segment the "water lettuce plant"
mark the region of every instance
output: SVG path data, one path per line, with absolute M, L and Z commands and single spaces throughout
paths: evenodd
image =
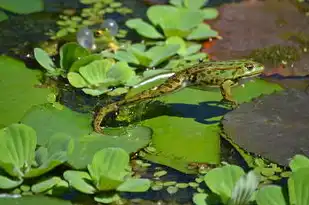
M 309 160 L 306 156 L 299 155 L 294 156 L 289 165 L 292 171 L 292 173 L 288 180 L 287 189 L 285 191 L 285 187 L 281 187 L 276 185 L 268 185 L 263 187 L 257 192 L 256 197 L 256 201 L 258 205 L 285 205 L 289 204 L 294 205 L 305 205 L 309 204 Z
M 94 200 L 101 203 L 110 203 L 114 201 L 119 201 L 120 197 L 117 192 L 143 192 L 147 191 L 150 187 L 151 180 L 147 179 L 135 178 L 132 177 L 131 168 L 129 165 L 129 157 L 128 153 L 124 150 L 120 148 L 115 148 L 111 147 L 109 148 L 105 148 L 97 152 L 94 156 L 91 164 L 88 165 L 88 172 L 82 171 L 77 171 L 71 170 L 64 172 L 63 176 L 69 183 L 72 187 L 81 192 L 88 194 L 95 194 Z
M 78 60 L 83 57 L 90 55 L 89 51 L 78 44 L 73 42 L 69 43 L 67 43 L 63 45 L 60 49 L 60 61 L 59 66 L 56 65 L 48 54 L 47 52 L 40 48 L 34 48 L 34 54 L 35 58 L 40 65 L 47 71 L 46 75 L 52 77 L 57 77 L 59 76 L 66 77 L 67 72 L 69 71 L 74 62 Z
M 206 1 L 198 1 L 198 4 L 194 1 L 183 1 L 186 6 L 182 6 L 182 1 L 170 1 L 177 6 L 169 5 L 159 5 L 151 6 L 147 11 L 147 16 L 150 21 L 152 25 L 146 22 L 140 18 L 131 19 L 126 22 L 126 26 L 134 30 L 139 34 L 144 37 L 151 39 L 162 39 L 167 38 L 173 36 L 178 36 L 186 39 L 187 40 L 202 40 L 207 39 L 211 37 L 215 37 L 219 34 L 216 31 L 212 30 L 210 26 L 204 23 L 204 19 L 212 19 L 217 17 L 217 12 L 211 11 L 209 16 L 209 10 L 198 9 L 203 6 Z M 155 29 L 158 27 L 160 30 Z
M 55 134 L 47 144 L 36 149 L 37 143 L 37 138 L 35 130 L 32 128 L 23 124 L 13 124 L 0 130 L 0 189 L 10 189 L 18 186 L 23 183 L 24 179 L 38 177 L 48 172 L 66 161 L 66 150 L 55 149 L 55 147 L 59 147 L 58 143 L 61 136 Z
M 105 59 L 101 60 L 95 60 L 88 64 L 79 68 L 77 72 L 68 72 L 68 79 L 71 85 L 77 88 L 82 88 L 83 92 L 90 95 L 95 96 L 100 95 L 106 93 L 110 95 L 119 95 L 123 93 L 127 92 L 127 87 L 137 82 L 135 71 L 125 62 L 120 62 L 114 63 L 113 59 Z M 119 87 L 115 89 L 116 86 L 125 86 L 123 87 Z
M 206 184 L 213 193 L 220 197 L 221 204 L 234 205 L 246 205 L 253 201 L 254 201 L 254 193 L 255 193 L 260 181 L 260 177 L 253 171 L 248 172 L 246 175 L 242 168 L 234 165 L 225 165 L 225 166 L 211 170 L 205 175 L 204 180 Z M 212 198 L 212 194 L 202 193 L 196 193 L 193 198 L 194 203 L 198 205 L 202 205 L 213 204 Z

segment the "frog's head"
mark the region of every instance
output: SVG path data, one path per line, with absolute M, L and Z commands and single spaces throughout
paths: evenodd
M 233 74 L 234 78 L 242 78 L 253 77 L 259 75 L 263 72 L 265 68 L 263 64 L 256 62 L 252 60 L 250 60 L 246 59 L 248 60 L 239 61 L 239 65 L 238 65 L 236 70 Z

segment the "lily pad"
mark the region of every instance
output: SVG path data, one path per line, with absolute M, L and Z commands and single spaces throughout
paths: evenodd
M 14 198 L 16 197 L 9 198 L 11 197 L 4 198 L 0 198 L 0 204 L 9 205 L 31 205 L 35 204 L 54 205 L 71 205 L 71 202 L 69 201 L 43 196 L 24 196 L 26 197 Z
M 145 158 L 154 162 L 166 165 L 187 173 L 192 173 L 192 170 L 187 170 L 187 164 L 191 162 L 201 162 L 215 164 L 219 162 L 220 158 L 220 145 L 219 134 L 220 130 L 219 123 L 222 116 L 230 110 L 227 106 L 217 106 L 222 97 L 219 91 L 215 92 L 186 88 L 178 92 L 158 98 L 161 101 L 165 103 L 169 111 L 165 112 L 160 116 L 142 121 L 141 125 L 147 126 L 152 128 L 154 132 L 152 142 L 157 151 L 157 154 L 147 154 Z M 257 79 L 254 81 L 247 82 L 244 87 L 240 86 L 232 88 L 233 95 L 239 103 L 247 101 L 264 93 L 270 93 L 281 88 L 278 85 L 269 83 L 263 80 Z
M 44 88 L 36 88 L 35 86 L 40 84 L 38 78 L 42 73 L 36 70 L 32 70 L 26 67 L 22 62 L 6 56 L 0 56 L 0 75 L 2 80 L 0 82 L 1 91 L 0 94 L 0 111 L 1 115 L 0 122 L 0 128 L 7 126 L 13 123 L 18 122 L 28 109 L 35 105 L 43 104 L 48 102 L 47 98 L 51 91 L 51 90 Z
M 7 0 L 1 0 L 0 8 L 5 9 L 12 12 L 20 14 L 28 14 L 30 13 L 42 11 L 44 8 L 44 2 L 41 0 L 26 0 L 28 1 L 20 0 L 13 0 L 15 1 Z
M 60 110 L 54 107 L 50 104 L 45 104 L 43 105 L 35 106 L 30 109 L 22 119 L 21 122 L 35 129 L 38 137 L 38 145 L 46 145 L 50 137 L 56 133 L 63 133 L 75 138 L 88 134 L 92 132 L 92 125 L 91 127 L 92 116 L 88 114 L 83 114 L 75 112 L 66 107 L 64 107 Z
M 307 148 L 309 146 L 308 133 L 309 110 L 307 105 L 309 98 L 308 94 L 304 92 L 293 90 L 287 90 L 267 96 L 264 96 L 254 100 L 252 102 L 243 104 L 237 109 L 225 115 L 223 122 L 224 131 L 231 140 L 231 141 L 239 146 L 246 151 L 257 154 L 263 157 L 281 165 L 288 166 L 290 159 L 294 157 L 295 154 L 301 153 L 304 155 L 309 156 L 309 152 Z
M 107 135 L 103 135 L 95 133 L 74 139 L 72 142 L 68 161 L 70 165 L 76 169 L 82 169 L 86 168 L 88 164 L 90 164 L 95 153 L 100 150 L 104 148 L 111 147 L 118 147 L 123 149 L 130 153 L 136 152 L 138 150 L 148 145 L 151 139 L 152 132 L 150 128 L 138 126 L 139 127 L 119 128 L 105 128 L 104 130 Z

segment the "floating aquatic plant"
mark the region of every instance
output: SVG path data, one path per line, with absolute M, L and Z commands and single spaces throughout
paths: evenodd
M 125 62 L 121 62 L 113 63 L 113 60 L 109 59 L 102 60 L 95 60 L 88 64 L 79 68 L 79 69 L 74 72 L 68 72 L 68 79 L 71 84 L 72 85 L 77 88 L 81 88 L 87 94 L 95 96 L 100 95 L 106 93 L 110 95 L 119 95 L 123 93 L 128 92 L 126 86 L 130 86 L 135 83 L 137 83 L 137 79 L 134 70 Z
M 209 19 L 216 18 L 217 14 L 206 16 L 209 10 L 205 10 L 199 9 L 205 2 L 199 1 L 197 5 L 195 1 L 190 1 L 191 3 L 188 1 L 184 1 L 186 6 L 182 8 L 182 4 L 179 0 L 177 4 L 176 1 L 172 1 L 174 5 L 176 4 L 178 6 L 167 5 L 159 5 L 151 6 L 147 11 L 147 16 L 150 21 L 152 25 L 146 22 L 140 18 L 131 19 L 126 22 L 126 25 L 130 28 L 135 30 L 139 34 L 144 37 L 151 39 L 162 39 L 174 36 L 185 38 L 187 40 L 202 40 L 217 36 L 218 34 L 216 31 L 212 30 L 210 26 L 204 23 L 204 19 Z M 160 30 L 155 29 L 158 27 Z
M 133 178 L 129 164 L 129 156 L 127 152 L 120 148 L 106 148 L 97 152 L 94 156 L 91 164 L 88 165 L 88 172 L 82 171 L 75 171 L 71 170 L 64 172 L 63 176 L 69 183 L 72 187 L 81 192 L 88 194 L 95 194 L 94 200 L 101 203 L 109 203 L 120 200 L 120 197 L 117 192 L 143 192 L 147 191 L 150 187 L 151 180 L 147 179 Z
M 0 166 L 1 170 L 0 179 L 0 189 L 10 189 L 18 186 L 23 183 L 24 179 L 38 177 L 50 171 L 67 160 L 66 149 L 59 149 L 59 142 L 65 142 L 63 140 L 66 136 L 58 135 L 54 135 L 47 144 L 36 149 L 37 143 L 37 138 L 35 130 L 30 127 L 23 124 L 13 124 L 0 130 Z

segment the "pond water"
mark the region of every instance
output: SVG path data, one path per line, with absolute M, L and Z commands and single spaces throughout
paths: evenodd
M 297 154 L 308 156 L 308 112 L 309 72 L 308 50 L 309 40 L 308 19 L 309 3 L 283 0 L 256 1 L 204 0 L 189 1 L 181 0 L 128 0 L 124 1 L 102 0 L 32 0 L 27 3 L 17 0 L 0 3 L 0 77 L 1 90 L 0 95 L 0 156 L 0 203 L 5 205 L 42 203 L 59 204 L 96 204 L 101 203 L 130 204 L 226 204 L 233 190 L 226 184 L 228 194 L 215 191 L 205 177 L 213 168 L 237 165 L 241 169 L 216 175 L 214 182 L 222 180 L 227 175 L 231 176 L 254 169 L 262 176 L 260 183 L 285 186 L 291 166 L 290 161 Z M 100 114 L 106 115 L 99 127 L 104 133 L 93 132 Z M 216 193 L 210 197 L 194 198 L 197 194 L 212 193 Z M 228 83 L 233 83 L 230 92 Z M 237 181 L 234 177 L 231 186 Z M 190 82 L 197 85 L 187 86 Z M 258 70 L 261 64 L 264 70 Z

